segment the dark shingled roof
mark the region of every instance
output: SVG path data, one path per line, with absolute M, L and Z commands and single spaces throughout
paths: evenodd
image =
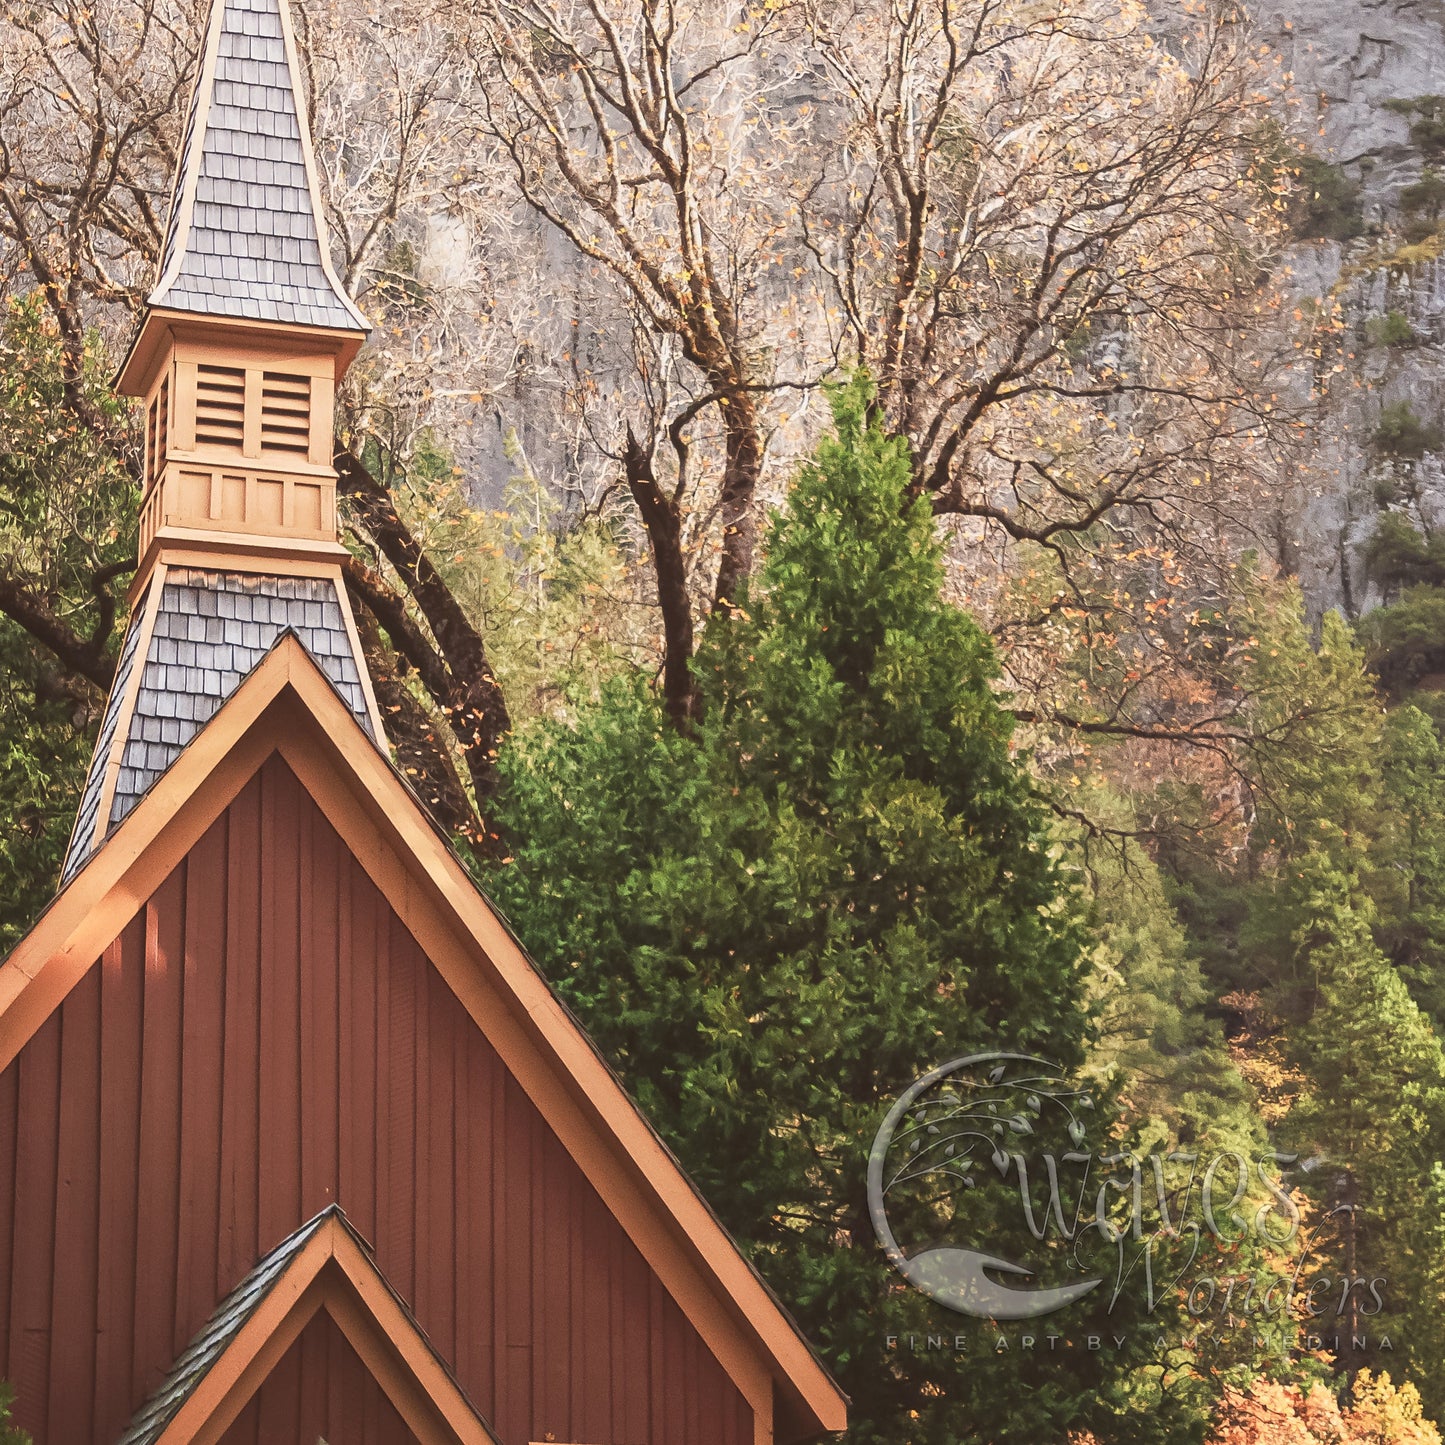
M 214 1314 L 177 1359 L 161 1385 L 136 1414 L 116 1445 L 152 1445 L 235 1337 L 304 1246 L 333 1212 L 340 1213 L 334 1205 L 308 1222 L 260 1260 L 256 1266 L 218 1306 Z
M 105 770 L 105 761 L 111 751 L 127 686 L 135 661 L 144 603 L 137 605 L 125 637 L 116 673 L 103 718 L 90 770 L 87 777 L 60 882 L 63 888 L 78 871 L 89 851 L 89 842 L 94 835 Z
M 376 741 L 360 671 L 333 581 L 325 579 L 179 569 L 168 572 L 128 726 L 114 796 L 104 832 L 109 835 L 289 628 L 296 634 L 368 734 Z M 110 702 L 84 792 L 79 820 L 61 880 L 68 883 L 93 850 L 95 818 L 107 759 L 115 733 L 124 684 L 134 665 L 138 621 L 133 621 Z
M 303 151 L 302 128 L 305 124 L 284 43 L 280 0 L 220 0 L 211 24 L 220 26 L 213 81 L 196 85 L 185 134 L 178 181 L 163 253 L 160 284 L 150 303 L 154 305 L 214 315 L 360 330 L 367 326 L 323 266 L 318 199 L 311 187 Z M 188 197 L 194 197 L 186 237 L 178 234 Z

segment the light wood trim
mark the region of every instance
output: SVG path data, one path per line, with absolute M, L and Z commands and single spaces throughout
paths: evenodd
M 772 1431 L 772 1384 L 782 1387 L 828 1432 L 846 1428 L 845 1400 L 592 1048 L 489 907 L 420 808 L 294 637 L 286 637 L 273 649 L 0 967 L 0 1069 L 7 1064 L 272 752 L 281 752 L 515 1075 L 754 1409 L 759 1445 Z
M 262 373 L 256 365 L 246 365 L 244 369 L 243 402 L 243 436 L 241 450 L 246 459 L 259 459 L 261 451 Z
M 153 536 L 137 567 L 137 578 L 130 595 L 136 597 L 161 557 L 177 566 L 183 565 L 212 570 L 257 572 L 270 575 L 301 576 L 320 575 L 311 569 L 335 565 L 348 554 L 343 544 L 323 539 L 291 538 L 278 533 L 251 533 L 211 532 L 194 528 L 162 527 Z
M 253 547 L 245 553 L 218 559 L 214 550 L 189 546 L 186 542 L 163 542 L 163 546 L 155 565 L 175 569 L 181 568 L 254 574 L 272 576 L 277 575 L 277 562 L 284 560 L 286 577 L 330 578 L 342 585 L 341 571 L 336 558 L 338 553 L 345 554 L 345 548 L 327 549 L 327 556 L 292 556 L 292 549 L 268 555 Z
M 95 831 L 92 837 L 92 847 L 102 841 L 106 834 L 129 732 L 159 609 L 166 573 L 164 568 L 158 568 L 140 620 L 136 650 L 110 750 L 107 756 L 98 803 Z
M 235 356 L 238 348 L 254 349 L 257 355 L 291 363 L 306 358 L 328 360 L 334 381 L 340 381 L 363 343 L 363 334 L 354 330 L 313 326 L 301 327 L 285 323 L 209 315 L 153 306 L 147 313 L 117 374 L 116 386 L 121 395 L 139 398 L 148 390 L 156 368 L 174 348 L 189 356 L 194 348 Z
M 194 360 L 177 357 L 174 364 L 175 382 L 173 404 L 173 424 L 170 448 L 171 453 L 194 454 L 196 449 L 197 403 L 199 380 L 198 365 Z
M 367 665 L 342 571 L 338 566 L 335 570 L 335 585 L 345 628 L 359 674 L 362 688 L 376 743 L 385 752 L 389 752 L 390 742 L 375 694 L 370 669 Z
M 314 1280 L 326 1258 L 323 1250 L 312 1251 L 313 1239 L 289 1269 L 274 1283 L 263 1300 L 220 1357 L 192 1391 L 157 1440 L 156 1445 L 218 1445 L 229 1428 L 322 1306 L 323 1293 Z
M 331 373 L 323 376 L 312 373 L 311 407 L 308 460 L 314 465 L 331 468 L 335 445 L 334 428 L 335 379 Z
M 162 1433 L 156 1445 L 216 1445 L 307 1325 L 322 1309 L 330 1315 L 422 1445 L 494 1445 L 494 1437 L 480 1419 L 344 1224 L 335 1215 L 323 1221 L 270 1287 L 265 1296 Z

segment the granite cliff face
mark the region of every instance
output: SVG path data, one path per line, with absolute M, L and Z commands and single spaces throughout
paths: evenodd
M 1384 510 L 1403 510 L 1417 527 L 1445 525 L 1445 0 L 1258 0 L 1253 12 L 1255 29 L 1294 80 L 1289 132 L 1309 139 L 1317 169 L 1303 179 L 1318 192 L 1312 221 L 1287 256 L 1289 290 L 1305 311 L 1338 311 L 1346 326 L 1329 361 L 1344 368 L 1330 377 L 1303 475 L 1277 478 L 1269 514 L 1260 517 L 1260 545 L 1302 576 L 1313 612 L 1336 607 L 1355 618 L 1382 599 L 1364 564 L 1364 550 Z M 563 355 L 607 389 L 626 373 L 625 335 L 575 325 L 598 310 L 596 276 L 554 231 L 532 217 L 517 217 L 546 282 L 515 322 L 517 341 L 505 386 L 474 411 L 462 449 L 479 503 L 499 505 L 508 480 L 529 464 L 565 489 L 596 486 L 582 461 L 591 439 L 567 429 L 559 412 L 559 378 L 546 370 L 545 358 Z M 418 248 L 428 284 L 458 283 L 476 270 L 478 239 L 464 223 L 437 220 Z M 1161 32 L 1179 20 L 1181 0 L 1152 0 Z
M 1311 178 L 1318 191 L 1313 232 L 1290 253 L 1291 287 L 1304 305 L 1339 306 L 1346 324 L 1337 361 L 1344 364 L 1321 414 L 1312 472 L 1291 512 L 1292 564 L 1299 568 L 1315 611 L 1335 606 L 1354 616 L 1381 600 L 1361 555 L 1384 510 L 1400 510 L 1427 530 L 1445 523 L 1445 458 L 1439 433 L 1445 410 L 1445 184 L 1436 174 L 1445 175 L 1445 4 L 1440 0 L 1269 0 L 1255 10 L 1256 26 L 1293 76 L 1296 105 L 1292 128 L 1312 136 L 1320 168 Z

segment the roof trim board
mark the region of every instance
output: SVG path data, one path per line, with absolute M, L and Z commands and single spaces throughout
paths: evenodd
M 331 1205 L 272 1250 L 220 1305 L 177 1361 L 166 1381 L 141 1409 L 116 1445 L 209 1445 L 219 1441 L 308 1323 L 325 1309 L 422 1445 L 497 1445 L 497 1438 L 431 1345 L 407 1306 L 380 1272 L 369 1249 L 338 1206 Z
M 286 634 L 112 834 L 0 968 L 0 1069 L 6 1066 L 269 755 L 281 755 L 393 907 L 753 1407 L 757 1444 L 796 1439 L 846 1426 L 846 1400 L 581 1030 L 489 905 L 401 777 L 359 725 L 296 637 Z

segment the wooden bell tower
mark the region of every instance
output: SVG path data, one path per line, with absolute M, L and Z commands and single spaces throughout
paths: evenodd
M 185 134 L 159 281 L 119 379 L 119 390 L 145 403 L 144 489 L 136 592 L 141 591 L 162 555 L 200 565 L 238 556 L 299 560 L 339 558 L 332 445 L 335 389 L 370 328 L 334 272 L 329 256 L 312 147 L 296 82 L 299 66 L 287 8 L 271 0 L 236 0 L 215 6 Z

